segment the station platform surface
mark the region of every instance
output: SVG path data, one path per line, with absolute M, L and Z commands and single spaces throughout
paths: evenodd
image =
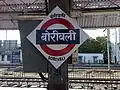
M 0 90 L 48 90 L 45 88 L 20 88 L 8 87 L 0 87 Z M 88 90 L 86 89 L 68 89 L 71 90 Z

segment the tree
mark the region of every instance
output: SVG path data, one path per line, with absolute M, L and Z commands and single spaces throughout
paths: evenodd
M 107 57 L 107 38 L 105 37 L 96 37 L 96 39 L 90 38 L 85 41 L 79 48 L 79 53 L 103 53 L 104 57 L 104 61 L 107 65 L 107 60 L 108 62 Z

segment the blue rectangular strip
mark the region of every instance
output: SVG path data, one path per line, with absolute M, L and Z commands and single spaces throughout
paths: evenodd
M 36 44 L 80 44 L 80 29 L 50 29 L 48 30 L 36 30 Z

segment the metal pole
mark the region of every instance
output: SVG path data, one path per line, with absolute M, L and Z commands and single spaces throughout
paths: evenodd
M 7 39 L 7 29 L 6 31 L 6 41 Z
M 109 37 L 110 33 L 110 29 L 107 29 L 107 48 L 108 60 L 108 70 L 110 70 L 110 35 Z
M 117 49 L 117 29 L 115 27 L 115 64 L 118 60 Z
M 54 68 L 53 65 L 52 66 L 49 62 L 48 67 L 48 90 L 68 90 L 69 86 L 68 88 L 68 59 L 61 65 L 62 66 L 57 69 Z M 48 4 L 49 10 L 50 13 L 56 6 L 59 6 L 67 15 L 71 14 L 69 13 L 70 9 L 69 11 L 70 5 L 69 7 L 70 0 L 49 0 L 49 6 Z

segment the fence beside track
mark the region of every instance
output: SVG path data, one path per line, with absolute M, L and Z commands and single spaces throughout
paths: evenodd
M 112 70 L 108 71 L 107 69 L 69 69 L 68 75 L 69 79 L 69 85 L 70 87 L 75 88 L 77 86 L 84 86 L 86 87 L 93 86 L 95 87 L 97 85 L 107 86 L 107 87 L 110 86 L 112 87 L 117 86 L 115 87 L 120 88 L 120 70 Z M 17 84 L 22 83 L 20 84 L 25 83 L 29 84 L 34 83 L 38 83 L 39 85 L 43 85 L 43 87 L 47 87 L 45 86 L 49 83 L 47 82 L 43 82 L 39 76 L 38 73 L 27 73 L 19 72 L 7 71 L 1 70 L 0 73 L 0 84 L 5 83 L 9 84 L 10 83 L 19 83 Z M 48 74 L 45 73 L 46 77 L 48 77 Z M 95 90 L 97 90 L 96 88 Z

